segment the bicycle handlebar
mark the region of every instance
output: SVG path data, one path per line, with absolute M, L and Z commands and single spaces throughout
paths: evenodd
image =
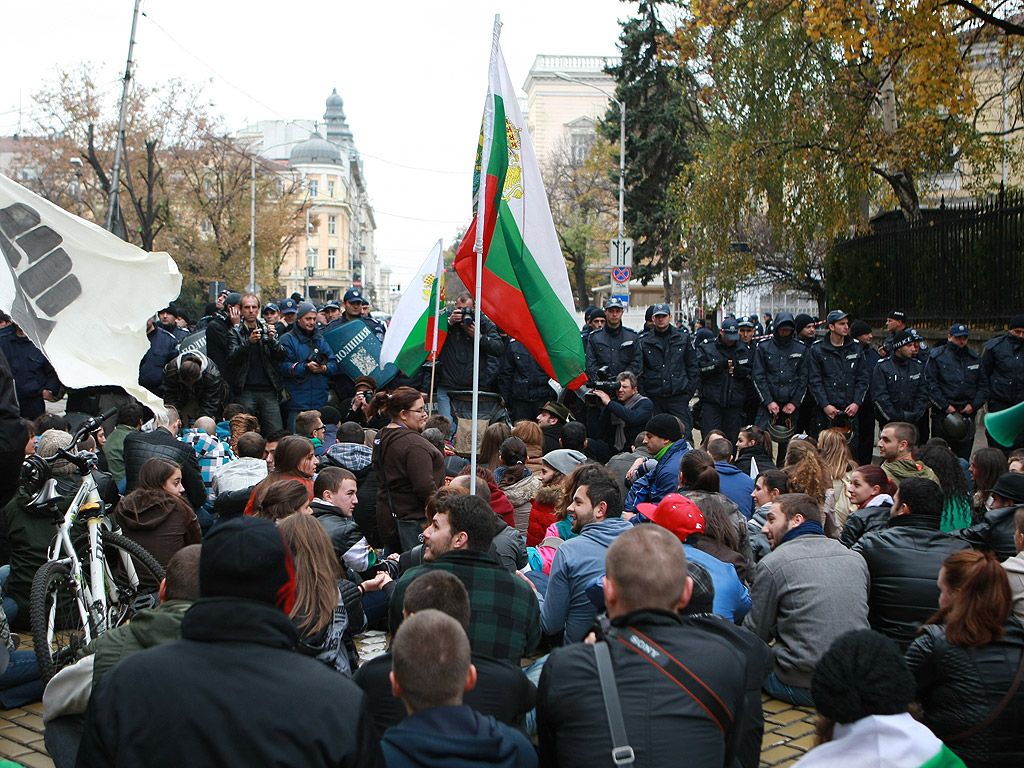
M 81 424 L 74 434 L 68 448 L 59 448 L 53 456 L 46 458 L 41 457 L 48 465 L 59 460 L 66 460 L 71 463 L 83 474 L 89 471 L 90 462 L 95 460 L 95 454 L 90 452 L 75 452 L 71 450 L 83 437 L 99 428 L 104 421 L 116 415 L 118 409 L 112 408 L 106 412 L 98 416 L 91 417 Z

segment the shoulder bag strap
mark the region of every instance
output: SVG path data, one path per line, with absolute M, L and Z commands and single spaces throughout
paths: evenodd
M 633 765 L 635 758 L 634 751 L 629 744 L 624 723 L 613 669 L 607 643 L 603 641 L 594 644 L 594 649 L 606 713 L 609 725 L 613 748 L 611 753 L 613 764 L 617 766 L 624 766 Z
M 1022 652 L 1021 659 L 1017 669 L 1015 677 L 1009 689 L 1001 700 L 984 720 L 967 729 L 944 739 L 945 743 L 953 743 L 963 741 L 975 735 L 990 725 L 1006 707 L 1014 696 L 1024 678 L 1024 652 Z

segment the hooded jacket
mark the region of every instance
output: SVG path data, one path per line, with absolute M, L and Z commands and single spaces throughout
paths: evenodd
M 744 343 L 738 340 L 731 346 L 727 345 L 720 336 L 713 341 L 697 347 L 697 362 L 700 372 L 701 402 L 726 407 L 744 408 L 752 389 L 751 377 L 754 352 Z M 733 363 L 733 374 L 729 373 L 729 362 Z
M 747 521 L 753 515 L 754 503 L 751 494 L 754 489 L 754 481 L 738 467 L 727 462 L 715 462 L 715 469 L 719 476 L 721 493 L 735 502 Z
M 139 488 L 122 498 L 115 511 L 116 519 L 126 537 L 136 542 L 154 556 L 164 568 L 176 552 L 188 545 L 201 543 L 202 534 L 196 514 L 182 496 L 173 495 L 165 491 Z
M 374 441 L 373 456 L 373 466 L 379 485 L 377 496 L 377 521 L 382 535 L 386 538 L 398 534 L 394 518 L 405 520 L 425 520 L 425 504 L 433 492 L 444 483 L 443 455 L 419 433 L 403 426 L 384 428 L 378 432 Z
M 526 533 L 529 523 L 530 511 L 533 499 L 541 485 L 540 478 L 535 474 L 529 474 L 513 484 L 503 487 L 499 485 L 513 509 L 514 525 L 521 533 Z
M 548 528 L 556 522 L 555 507 L 562 501 L 563 491 L 559 483 L 538 488 L 532 501 L 532 505 L 530 509 L 526 543 L 528 547 L 537 547 L 543 539 Z
M 387 731 L 380 743 L 388 768 L 435 768 L 442 765 L 463 766 L 493 766 L 497 768 L 532 768 L 538 765 L 537 756 L 532 744 L 521 732 L 477 712 L 467 705 L 428 708 L 412 714 Z
M 163 397 L 165 404 L 176 407 L 181 413 L 185 404 L 194 401 L 198 404 L 198 416 L 206 416 L 218 421 L 221 410 L 227 399 L 228 391 L 217 366 L 208 357 L 198 352 L 186 352 L 180 354 L 163 368 Z M 190 386 L 185 385 L 180 379 L 180 366 L 186 356 L 196 358 L 200 365 L 200 378 Z
M 796 339 L 795 322 L 791 313 L 781 312 L 775 324 L 772 338 L 758 344 L 753 355 L 753 382 L 763 406 L 775 401 L 782 409 L 788 402 L 800 407 L 806 393 L 808 376 L 807 360 L 809 348 Z M 787 337 L 782 337 L 779 332 L 784 327 L 794 331 Z
M 554 635 L 564 631 L 566 643 L 580 642 L 590 630 L 598 610 L 587 595 L 586 588 L 605 572 L 605 557 L 609 546 L 619 534 L 633 527 L 630 523 L 618 517 L 614 517 L 585 525 L 578 536 L 562 544 L 557 550 L 551 568 L 548 586 L 541 608 L 541 627 L 546 634 Z

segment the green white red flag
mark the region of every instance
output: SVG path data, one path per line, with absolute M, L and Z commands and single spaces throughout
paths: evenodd
M 406 375 L 411 375 L 429 359 L 435 359 L 444 343 L 447 333 L 447 315 L 444 310 L 444 267 L 442 243 L 440 239 L 436 244 L 419 270 L 409 283 L 390 323 L 380 352 L 380 367 L 393 361 Z
M 563 386 L 573 388 L 584 382 L 584 353 L 563 253 L 559 245 L 532 142 L 499 46 L 500 23 L 496 20 L 489 68 L 488 89 L 474 179 L 474 220 L 458 248 L 454 268 L 471 293 L 476 289 L 476 252 L 483 252 L 481 308 L 504 332 L 523 343 L 546 372 Z

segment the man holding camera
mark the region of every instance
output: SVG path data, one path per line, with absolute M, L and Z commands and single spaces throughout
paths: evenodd
M 587 446 L 599 460 L 607 461 L 612 455 L 630 450 L 632 446 L 638 443 L 638 434 L 655 413 L 653 401 L 639 393 L 637 378 L 633 372 L 625 371 L 616 376 L 615 382 L 599 382 L 591 384 L 592 390 L 583 396 L 588 406 L 587 413 L 587 433 L 593 437 L 588 439 Z M 614 396 L 608 393 L 614 390 Z
M 286 429 L 293 432 L 295 418 L 300 411 L 318 410 L 327 403 L 329 395 L 329 377 L 338 375 L 340 367 L 334 358 L 334 353 L 323 337 L 323 331 L 316 326 L 316 307 L 307 301 L 298 304 L 294 328 L 285 337 L 282 343 L 287 358 L 277 365 L 289 397 L 285 405 L 287 413 Z
M 233 328 L 228 340 L 226 370 L 222 373 L 234 392 L 234 401 L 243 406 L 247 412 L 257 417 L 265 435 L 283 428 L 280 406 L 284 384 L 277 365 L 286 359 L 286 354 L 274 326 L 261 319 L 259 298 L 253 294 L 247 294 L 240 299 L 241 322 Z
M 484 380 L 488 366 L 488 358 L 503 356 L 504 347 L 495 324 L 485 316 L 481 315 L 481 328 L 475 326 L 474 302 L 471 293 L 464 291 L 456 298 L 455 306 L 448 318 L 448 333 L 438 358 L 438 370 L 435 381 L 437 396 L 438 412 L 453 423 L 453 434 L 457 419 L 453 419 L 449 392 L 471 390 L 473 386 L 473 346 L 476 333 L 481 333 L 480 344 L 480 380 Z

